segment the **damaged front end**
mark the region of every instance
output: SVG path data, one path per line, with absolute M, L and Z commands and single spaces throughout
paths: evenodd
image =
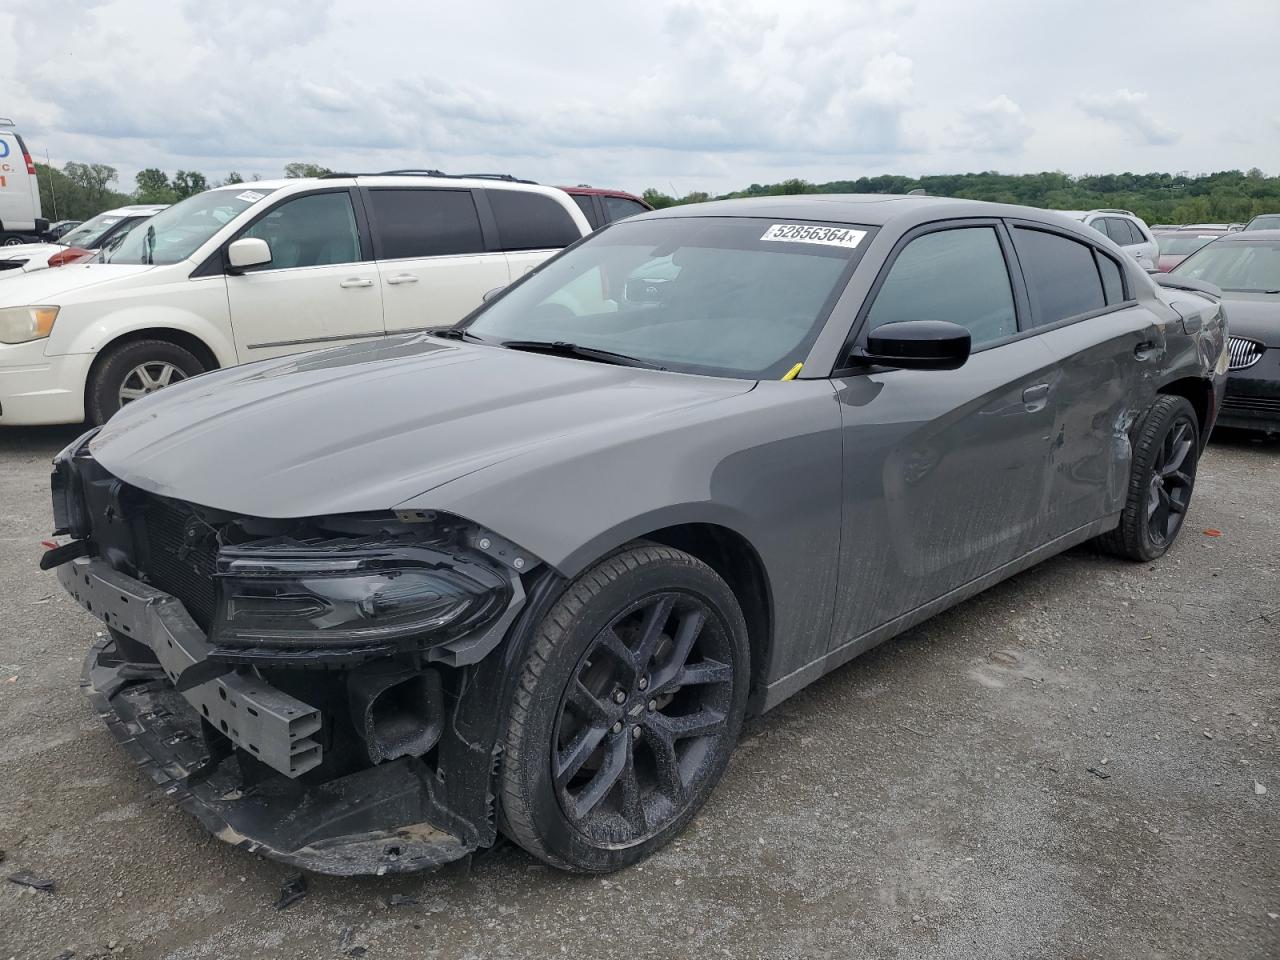
M 54 569 L 68 593 L 110 629 L 89 653 L 84 681 L 100 715 L 152 778 L 222 839 L 300 867 L 333 874 L 405 872 L 434 867 L 492 843 L 496 834 L 491 778 L 514 650 L 494 651 L 531 616 L 530 594 L 545 592 L 556 576 L 527 552 L 460 518 L 423 511 L 280 520 L 240 516 L 146 492 L 111 475 L 90 456 L 86 434 L 56 458 L 52 482 L 56 533 L 71 539 L 47 552 L 41 566 Z

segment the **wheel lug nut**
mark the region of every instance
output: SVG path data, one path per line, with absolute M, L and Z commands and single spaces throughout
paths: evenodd
M 621 732 L 624 725 L 619 721 L 614 724 L 612 728 L 612 731 L 615 735 Z
M 649 700 L 647 707 L 648 711 L 652 712 L 656 710 L 657 706 L 656 700 Z
M 632 735 L 634 739 L 639 739 L 642 732 L 640 726 L 632 727 Z
M 644 690 L 647 689 L 648 683 L 648 678 L 640 678 L 638 685 L 640 690 Z
M 624 703 L 627 700 L 625 692 L 621 690 L 617 690 L 613 695 L 613 699 L 615 703 L 620 704 Z

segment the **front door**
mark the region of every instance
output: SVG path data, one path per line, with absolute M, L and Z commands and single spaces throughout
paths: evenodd
M 841 582 L 835 604 L 832 646 L 841 646 L 1028 553 L 1046 540 L 1041 520 L 1048 493 L 1047 467 L 1053 423 L 1054 357 L 1040 339 L 1022 329 L 1026 303 L 1010 282 L 1011 247 L 1003 227 L 991 221 L 927 230 L 900 247 L 874 297 L 865 320 L 868 330 L 891 321 L 945 319 L 970 328 L 974 352 L 960 369 L 949 371 L 891 370 L 836 378 L 844 438 L 844 506 L 841 536 Z
M 266 212 L 237 237 L 256 237 L 268 242 L 272 255 L 271 263 L 226 277 L 228 301 L 238 355 L 241 363 L 383 336 L 382 294 L 377 268 L 362 241 L 349 190 L 341 189 L 290 197 Z

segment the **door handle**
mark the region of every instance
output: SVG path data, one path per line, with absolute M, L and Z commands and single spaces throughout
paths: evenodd
M 1032 385 L 1023 390 L 1022 396 L 1024 403 L 1029 405 L 1040 404 L 1047 399 L 1050 391 L 1049 383 Z
M 400 274 L 388 278 L 386 281 L 389 285 L 396 285 L 406 283 L 415 283 L 419 281 L 419 277 L 411 274 Z
M 345 288 L 354 288 L 369 287 L 373 285 L 373 280 L 366 278 L 349 278 L 340 282 L 340 287 Z
M 1157 344 L 1151 340 L 1146 340 L 1137 344 L 1134 349 L 1134 355 L 1137 360 L 1144 361 L 1149 359 L 1157 353 Z

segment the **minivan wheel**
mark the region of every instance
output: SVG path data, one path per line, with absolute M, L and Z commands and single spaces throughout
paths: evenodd
M 688 553 L 642 542 L 607 557 L 577 578 L 543 619 L 523 667 L 511 708 L 500 775 L 503 830 L 526 850 L 560 869 L 601 874 L 634 864 L 669 841 L 687 825 L 722 775 L 740 730 L 745 711 L 749 671 L 749 647 L 744 619 L 733 592 L 712 569 Z
M 1108 552 L 1137 561 L 1148 561 L 1163 555 L 1173 543 L 1181 529 L 1192 498 L 1200 448 L 1198 419 L 1190 402 L 1181 396 L 1163 395 L 1151 407 L 1140 428 L 1134 445 L 1127 499 L 1117 528 L 1099 538 L 1099 545 Z
M 102 424 L 124 405 L 179 381 L 203 372 L 204 367 L 190 351 L 167 341 L 149 339 L 129 342 L 111 348 L 99 358 L 91 374 L 86 399 L 88 417 L 93 424 Z

